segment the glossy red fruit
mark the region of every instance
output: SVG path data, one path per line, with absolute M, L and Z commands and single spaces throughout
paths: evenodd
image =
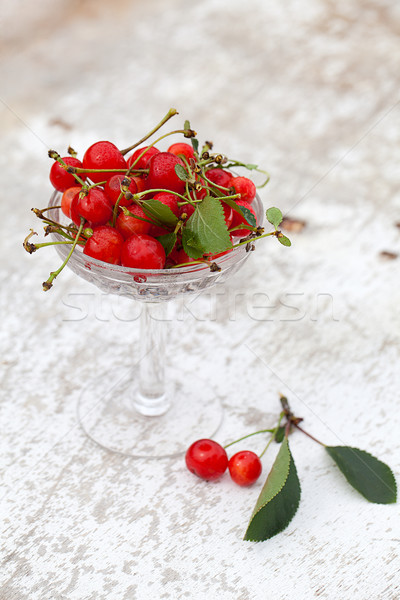
M 233 218 L 232 227 L 242 224 L 248 225 L 244 215 L 240 214 L 236 211 L 233 211 Z M 236 230 L 232 232 L 235 237 L 242 237 L 248 235 L 251 230 L 244 226 L 243 228 Z M 249 210 L 253 215 L 256 220 L 256 215 L 254 210 L 249 203 L 241 200 L 237 200 L 236 204 L 245 208 Z
M 234 188 L 236 192 L 241 194 L 240 199 L 241 201 L 245 201 L 250 204 L 254 199 L 256 195 L 256 187 L 254 183 L 249 179 L 245 177 L 233 177 L 230 185 Z
M 122 235 L 126 239 L 135 234 L 149 234 L 152 225 L 146 221 L 140 219 L 148 219 L 142 208 L 138 205 L 134 204 L 127 207 L 128 210 L 140 218 L 136 218 L 132 216 L 126 215 L 122 212 L 118 215 L 116 222 L 116 228 Z
M 209 193 L 207 189 L 207 188 L 204 187 L 199 190 L 193 191 L 195 190 L 191 190 L 190 193 L 190 195 L 191 199 L 195 200 L 204 199 L 205 196 Z
M 54 162 L 51 168 L 49 177 L 52 184 L 55 189 L 61 192 L 65 191 L 69 188 L 77 185 L 77 182 L 74 176 L 66 171 L 58 162 Z M 67 165 L 78 168 L 82 168 L 83 166 L 82 162 L 74 157 L 69 156 L 61 158 Z M 83 179 L 85 178 L 83 174 L 79 175 Z
M 175 170 L 175 166 L 178 165 L 184 166 L 183 161 L 178 157 L 168 152 L 160 152 L 151 158 L 148 164 L 149 169 L 149 173 L 147 181 L 147 189 L 165 189 L 179 193 L 183 193 L 185 189 L 185 182 L 180 179 L 176 174 Z
M 233 178 L 231 173 L 222 169 L 217 168 L 213 168 L 206 172 L 206 176 L 209 180 L 218 185 L 227 188 L 231 187 L 231 182 Z
M 228 254 L 233 251 L 233 248 L 229 248 L 228 250 L 215 254 L 209 254 L 203 255 L 207 258 L 212 261 L 223 256 Z
M 177 156 L 182 155 L 186 158 L 187 162 L 188 161 L 192 158 L 194 158 L 194 151 L 191 145 L 181 142 L 182 143 L 177 143 L 173 144 L 168 148 L 168 152 L 169 152 Z
M 227 468 L 228 464 L 228 458 L 225 450 L 221 445 L 214 441 L 209 439 L 201 439 L 192 444 L 187 451 L 185 457 L 186 465 L 189 471 L 201 478 L 209 481 L 218 479 L 223 475 Z
M 144 178 L 137 175 L 130 175 L 130 177 L 136 184 L 137 188 L 137 192 L 139 193 L 145 190 L 146 190 L 146 181 Z
M 178 203 L 179 198 L 175 195 L 171 193 L 165 192 L 159 192 L 153 196 L 154 199 L 169 207 L 175 216 L 179 218 L 180 212 L 179 208 Z M 170 230 L 164 228 L 156 225 L 153 225 L 150 231 L 150 236 L 157 237 L 166 234 L 170 232 Z
M 63 194 L 61 201 L 61 209 L 64 214 L 69 218 L 71 218 L 71 204 L 74 197 L 81 191 L 82 187 L 80 186 L 75 186 L 67 189 Z
M 83 168 L 88 169 L 116 169 L 127 170 L 127 164 L 124 157 L 116 146 L 112 143 L 108 141 L 101 141 L 95 143 L 87 149 L 83 158 Z M 107 180 L 115 174 L 115 172 L 102 172 L 100 173 L 88 173 L 87 176 L 95 183 Z
M 222 202 L 222 204 L 224 211 L 224 216 L 226 224 L 228 229 L 231 227 L 234 217 L 234 212 L 232 208 L 228 205 Z
M 124 175 L 113 175 L 107 182 L 104 187 L 104 191 L 105 193 L 114 206 L 117 201 L 121 193 L 121 183 L 124 179 Z M 129 191 L 133 194 L 137 194 L 137 186 L 136 182 L 133 178 L 129 186 Z M 123 196 L 119 203 L 119 207 L 131 205 L 132 200 L 128 200 Z
M 83 251 L 84 254 L 101 261 L 113 264 L 120 264 L 120 257 L 124 241 L 122 235 L 114 228 L 107 226 L 100 226 L 93 228 L 93 234 L 87 241 Z
M 169 255 L 168 258 L 171 261 L 176 265 L 180 264 L 189 263 L 190 263 L 196 260 L 187 255 L 183 248 L 174 248 Z
M 195 206 L 194 206 L 190 204 L 187 204 L 182 206 L 181 205 L 179 215 L 181 218 L 182 214 L 186 214 L 188 219 L 195 211 Z
M 161 269 L 164 267 L 166 258 L 164 249 L 160 242 L 151 236 L 143 234 L 140 235 L 134 234 L 125 241 L 121 253 L 121 264 L 127 267 L 145 269 Z
M 81 198 L 79 194 L 74 197 L 71 203 L 70 215 L 72 220 L 76 225 L 80 226 L 81 216 L 93 226 L 104 225 L 111 219 L 113 210 L 112 204 L 102 189 L 98 188 L 91 188 L 86 196 Z
M 145 151 L 143 155 L 135 164 L 134 169 L 147 169 L 148 163 L 152 156 L 154 156 L 160 152 L 158 149 L 153 146 L 146 146 L 136 150 L 129 158 L 127 162 L 129 169 L 139 156 Z
M 253 451 L 240 451 L 231 457 L 228 465 L 231 478 L 236 483 L 241 486 L 250 486 L 260 477 L 262 470 L 262 464 L 260 458 Z

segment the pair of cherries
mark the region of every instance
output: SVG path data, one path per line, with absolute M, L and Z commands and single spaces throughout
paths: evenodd
M 190 472 L 205 480 L 212 481 L 219 479 L 225 472 L 228 468 L 232 480 L 237 484 L 244 487 L 249 486 L 256 482 L 260 476 L 262 471 L 262 464 L 260 459 L 254 452 L 245 450 L 235 453 L 229 460 L 225 448 L 213 440 L 209 439 L 200 439 L 193 443 L 187 451 L 185 457 L 186 465 Z

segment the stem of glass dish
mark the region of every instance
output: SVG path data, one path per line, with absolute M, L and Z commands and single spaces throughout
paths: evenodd
M 139 413 L 148 416 L 155 416 L 164 414 L 170 406 L 165 387 L 165 358 L 167 323 L 166 316 L 166 302 L 143 302 L 140 320 L 140 345 L 141 357 L 139 367 L 140 372 L 139 381 L 139 388 L 134 401 L 134 406 Z

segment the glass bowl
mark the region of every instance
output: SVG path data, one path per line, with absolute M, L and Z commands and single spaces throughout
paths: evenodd
M 68 267 L 75 273 L 106 293 L 124 296 L 142 303 L 139 346 L 141 356 L 138 363 L 122 367 L 117 365 L 108 372 L 99 374 L 83 389 L 78 404 L 78 419 L 85 433 L 102 448 L 137 458 L 163 458 L 180 455 L 196 439 L 214 436 L 222 423 L 223 409 L 220 399 L 213 388 L 209 377 L 201 377 L 201 365 L 193 364 L 193 368 L 182 376 L 181 365 L 168 365 L 168 373 L 165 377 L 167 328 L 166 301 L 181 295 L 198 293 L 226 280 L 239 270 L 253 252 L 247 252 L 244 245 L 215 260 L 221 270 L 213 273 L 207 265 L 199 264 L 176 269 L 146 270 L 112 265 L 86 256 L 78 245 L 68 263 Z M 70 223 L 59 207 L 62 194 L 55 191 L 49 201 L 49 218 L 57 222 Z M 264 221 L 264 209 L 258 194 L 253 202 L 258 225 L 262 226 Z M 70 249 L 69 245 L 54 245 L 63 262 Z M 54 241 L 65 240 L 58 234 L 51 234 Z M 169 352 L 168 357 L 174 356 L 174 352 Z

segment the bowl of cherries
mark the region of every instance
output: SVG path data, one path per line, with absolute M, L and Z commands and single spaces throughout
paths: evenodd
M 242 169 L 263 174 L 262 188 L 268 181 L 269 175 L 255 165 L 233 160 L 214 150 L 212 142 L 206 141 L 200 146 L 196 133 L 186 120 L 182 128 L 156 136 L 159 129 L 178 112 L 172 108 L 148 134 L 122 151 L 109 140 L 95 141 L 80 158 L 70 146 L 66 156 L 50 149 L 49 156 L 53 161 L 49 176 L 54 191 L 44 209 L 31 209 L 43 223 L 44 233 L 52 241 L 34 242 L 32 229 L 23 242 L 26 252 L 33 253 L 44 247 L 54 246 L 63 263 L 43 283 L 43 290 L 49 291 L 65 266 L 106 293 L 125 296 L 143 302 L 140 317 L 140 347 L 143 351 L 137 376 L 130 370 L 126 386 L 117 393 L 113 383 L 118 379 L 116 370 L 97 378 L 82 395 L 78 412 L 81 424 L 90 437 L 103 446 L 127 455 L 146 456 L 158 455 L 156 449 L 162 447 L 163 456 L 183 451 L 195 432 L 207 438 L 215 432 L 220 421 L 220 403 L 193 372 L 180 383 L 180 395 L 168 388 L 164 374 L 165 359 L 166 319 L 161 312 L 167 301 L 179 295 L 195 293 L 225 281 L 242 266 L 254 250 L 256 241 L 271 236 L 287 247 L 291 242 L 278 230 L 283 214 L 274 206 L 265 212 L 254 182 L 248 177 L 237 173 Z M 204 393 L 202 400 L 191 405 L 186 399 L 193 396 L 193 390 Z M 138 416 L 163 417 L 158 422 L 138 419 Z M 168 441 L 159 442 L 165 431 L 169 432 Z M 272 226 L 268 232 L 264 228 L 265 219 Z M 169 381 L 179 380 L 179 373 Z M 172 415 L 167 425 L 166 414 Z

